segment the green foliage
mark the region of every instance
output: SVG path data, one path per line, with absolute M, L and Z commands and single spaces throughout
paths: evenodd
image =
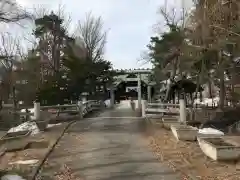
M 167 32 L 165 32 L 160 36 L 162 37 L 151 37 L 151 40 L 149 45 L 147 46 L 149 49 L 150 50 L 149 55 L 154 65 L 160 67 L 158 68 L 163 68 L 171 61 L 177 56 L 179 55 L 177 52 L 180 47 L 183 43 L 184 39 L 184 35 L 181 29 L 176 25 L 169 25 L 169 29 L 171 29 Z
M 197 70 L 197 72 L 201 72 L 201 69 L 204 68 L 206 69 L 204 70 L 208 70 L 208 71 L 212 69 L 217 62 L 218 60 L 218 51 L 214 49 L 209 49 L 205 51 L 199 56 L 197 56 L 194 62 L 193 68 Z M 202 62 L 204 66 L 203 68 L 202 66 Z
M 37 37 L 39 37 L 43 35 L 45 33 L 50 31 L 51 32 L 57 32 L 60 36 L 64 36 L 65 35 L 65 31 L 63 27 L 62 28 L 63 19 L 62 19 L 56 15 L 52 13 L 49 15 L 45 15 L 42 17 L 35 20 L 36 30 L 34 31 L 34 35 Z
M 87 91 L 94 92 L 96 87 L 97 86 L 106 86 L 111 80 L 113 76 L 111 69 L 112 69 L 112 66 L 110 62 L 105 60 L 93 61 L 89 61 L 88 59 L 84 58 L 80 58 L 75 55 L 72 50 L 71 47 L 65 49 L 64 62 L 64 66 L 68 69 L 65 74 L 69 80 L 70 85 L 69 89 L 71 89 L 70 91 L 78 96 L 83 92 L 89 92 Z
M 32 69 L 36 76 L 32 76 L 39 84 L 35 83 L 35 89 L 42 103 L 47 104 L 61 104 L 65 102 L 65 100 L 78 100 L 83 92 L 90 92 L 93 94 L 99 93 L 97 91 L 97 87 L 103 86 L 106 90 L 108 83 L 112 81 L 114 73 L 112 70 L 112 66 L 110 62 L 103 59 L 100 59 L 96 61 L 92 61 L 87 58 L 84 53 L 85 51 L 84 47 L 81 47 L 76 44 L 74 38 L 67 35 L 68 31 L 64 29 L 62 24 L 64 20 L 52 13 L 39 18 L 35 20 L 36 28 L 34 34 L 36 38 L 42 37 L 47 38 L 52 38 L 51 41 L 56 40 L 55 44 L 53 45 L 53 49 L 57 47 L 56 44 L 58 43 L 58 49 L 64 56 L 59 57 L 60 65 L 60 69 L 55 69 L 55 67 L 50 67 L 53 69 L 46 69 L 49 71 L 54 73 L 46 74 L 41 74 L 41 66 L 40 57 L 36 56 L 36 52 L 32 57 L 29 56 L 27 60 L 29 65 Z M 40 45 L 33 51 L 35 52 L 43 50 Z M 44 36 L 46 32 L 52 34 L 52 36 Z M 81 51 L 82 55 L 75 52 L 77 51 Z M 56 56 L 51 58 L 56 61 Z M 52 63 L 51 61 L 46 63 Z M 56 41 L 59 39 L 61 41 Z M 46 38 L 46 42 L 48 41 Z
M 185 44 L 184 39 L 185 41 L 185 36 L 184 32 L 178 25 L 172 24 L 168 24 L 169 30 L 170 31 L 165 32 L 159 37 L 151 37 L 150 43 L 147 47 L 149 48 L 149 56 L 154 66 L 154 79 L 155 79 L 157 83 L 170 77 L 169 72 L 170 71 L 165 72 L 166 68 L 173 68 L 168 65 L 173 66 L 170 64 L 178 64 L 178 68 L 182 69 L 186 68 L 186 66 L 191 58 L 187 53 L 185 54 L 181 53 L 186 50 L 183 48 Z M 178 63 L 178 61 L 180 62 L 182 63 Z M 172 71 L 176 71 L 174 70 L 172 69 Z

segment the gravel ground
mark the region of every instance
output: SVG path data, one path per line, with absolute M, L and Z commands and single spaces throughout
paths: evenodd
M 160 129 L 151 130 L 147 137 L 149 140 L 149 145 L 160 162 L 164 162 L 169 164 L 169 166 L 176 170 L 177 169 L 186 174 L 186 179 L 209 180 L 240 180 L 240 163 L 231 163 L 217 162 L 212 160 L 204 155 L 199 146 L 197 142 L 189 142 L 177 141 L 172 134 L 173 133 L 162 128 L 158 128 Z
M 10 152 L 6 152 L 0 159 L 0 168 L 2 171 L 6 171 L 15 172 L 19 174 L 28 179 L 31 179 L 33 171 L 39 166 L 39 164 L 51 147 L 55 142 L 57 138 L 61 134 L 67 123 L 63 123 L 62 125 L 53 127 L 48 130 L 48 131 L 21 139 L 15 142 L 20 144 L 23 143 L 28 142 L 43 141 L 48 143 L 48 146 L 41 148 L 36 148 L 27 149 L 20 151 Z M 24 161 L 26 160 L 37 160 L 39 161 L 35 164 L 16 164 L 13 162 L 20 161 Z

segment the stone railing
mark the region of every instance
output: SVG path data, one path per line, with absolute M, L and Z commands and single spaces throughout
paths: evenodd
M 160 118 L 165 115 L 179 116 L 179 120 L 184 123 L 185 122 L 187 121 L 187 110 L 186 105 L 184 100 L 180 100 L 180 102 L 179 104 L 157 103 L 148 103 L 147 101 L 143 101 L 142 104 L 142 117 L 156 118 Z
M 0 128 L 3 131 L 25 131 L 26 128 L 30 127 L 34 127 L 33 123 L 36 123 L 40 130 L 45 130 L 49 123 L 51 124 L 55 124 L 67 121 L 79 120 L 90 113 L 96 110 L 100 110 L 104 108 L 104 104 L 102 101 L 90 100 L 91 101 L 82 102 L 80 101 L 75 104 L 56 105 L 48 106 L 40 106 L 40 103 L 34 103 L 34 108 L 23 109 L 19 111 L 14 110 L 10 107 L 1 111 L 1 115 Z
M 240 121 L 237 122 L 232 125 L 228 127 L 228 132 L 229 134 L 236 133 L 240 133 Z
M 179 114 L 180 104 L 175 104 L 159 103 L 149 103 L 145 101 L 142 102 L 142 107 L 143 117 L 144 115 L 153 114 L 161 114 L 161 115 L 165 113 L 170 113 L 170 112 Z
M 147 103 L 147 107 L 153 109 L 171 109 L 172 108 L 179 109 L 180 105 L 179 104 L 175 104 L 161 103 Z
M 59 116 L 60 114 L 69 113 L 79 115 L 79 118 L 82 118 L 89 113 L 93 111 L 101 108 L 104 106 L 103 102 L 95 100 L 90 100 L 85 102 L 79 101 L 75 104 L 54 105 L 48 106 L 40 106 L 40 103 L 34 103 L 34 108 L 30 109 L 28 109 L 28 112 L 16 112 L 16 113 L 21 115 L 22 116 L 29 116 L 32 118 L 30 119 L 36 120 L 40 119 L 40 115 L 45 111 L 52 114 L 56 114 L 56 116 Z
M 212 109 L 203 107 L 193 108 L 188 108 L 183 100 L 182 101 L 181 99 L 179 104 L 157 103 L 149 103 L 145 101 L 142 104 L 142 116 L 145 117 L 154 118 L 158 118 L 164 115 L 170 115 L 179 116 L 182 121 L 193 121 L 202 122 L 202 123 L 215 117 L 216 115 L 216 109 Z

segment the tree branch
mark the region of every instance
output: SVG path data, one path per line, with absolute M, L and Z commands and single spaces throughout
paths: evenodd
M 237 33 L 222 27 L 215 25 L 208 25 L 211 27 L 223 30 L 226 32 L 229 32 L 227 33 L 232 34 L 240 37 L 240 34 Z

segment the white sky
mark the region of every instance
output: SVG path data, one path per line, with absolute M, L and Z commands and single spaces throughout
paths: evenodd
M 115 69 L 116 68 L 129 68 L 150 67 L 150 65 L 141 66 L 142 63 L 137 62 L 142 52 L 146 49 L 146 45 L 149 43 L 150 37 L 154 34 L 153 29 L 153 25 L 157 22 L 161 22 L 162 20 L 160 16 L 157 12 L 158 8 L 163 5 L 165 0 L 16 0 L 24 7 L 30 8 L 42 5 L 51 10 L 58 9 L 59 4 L 64 5 L 66 11 L 72 18 L 73 28 L 78 20 L 84 19 L 86 13 L 91 11 L 93 15 L 101 16 L 104 22 L 105 28 L 108 32 L 106 51 L 106 59 L 111 61 Z M 168 0 L 168 4 L 173 5 L 180 9 L 181 0 Z M 191 0 L 185 0 L 188 5 Z

